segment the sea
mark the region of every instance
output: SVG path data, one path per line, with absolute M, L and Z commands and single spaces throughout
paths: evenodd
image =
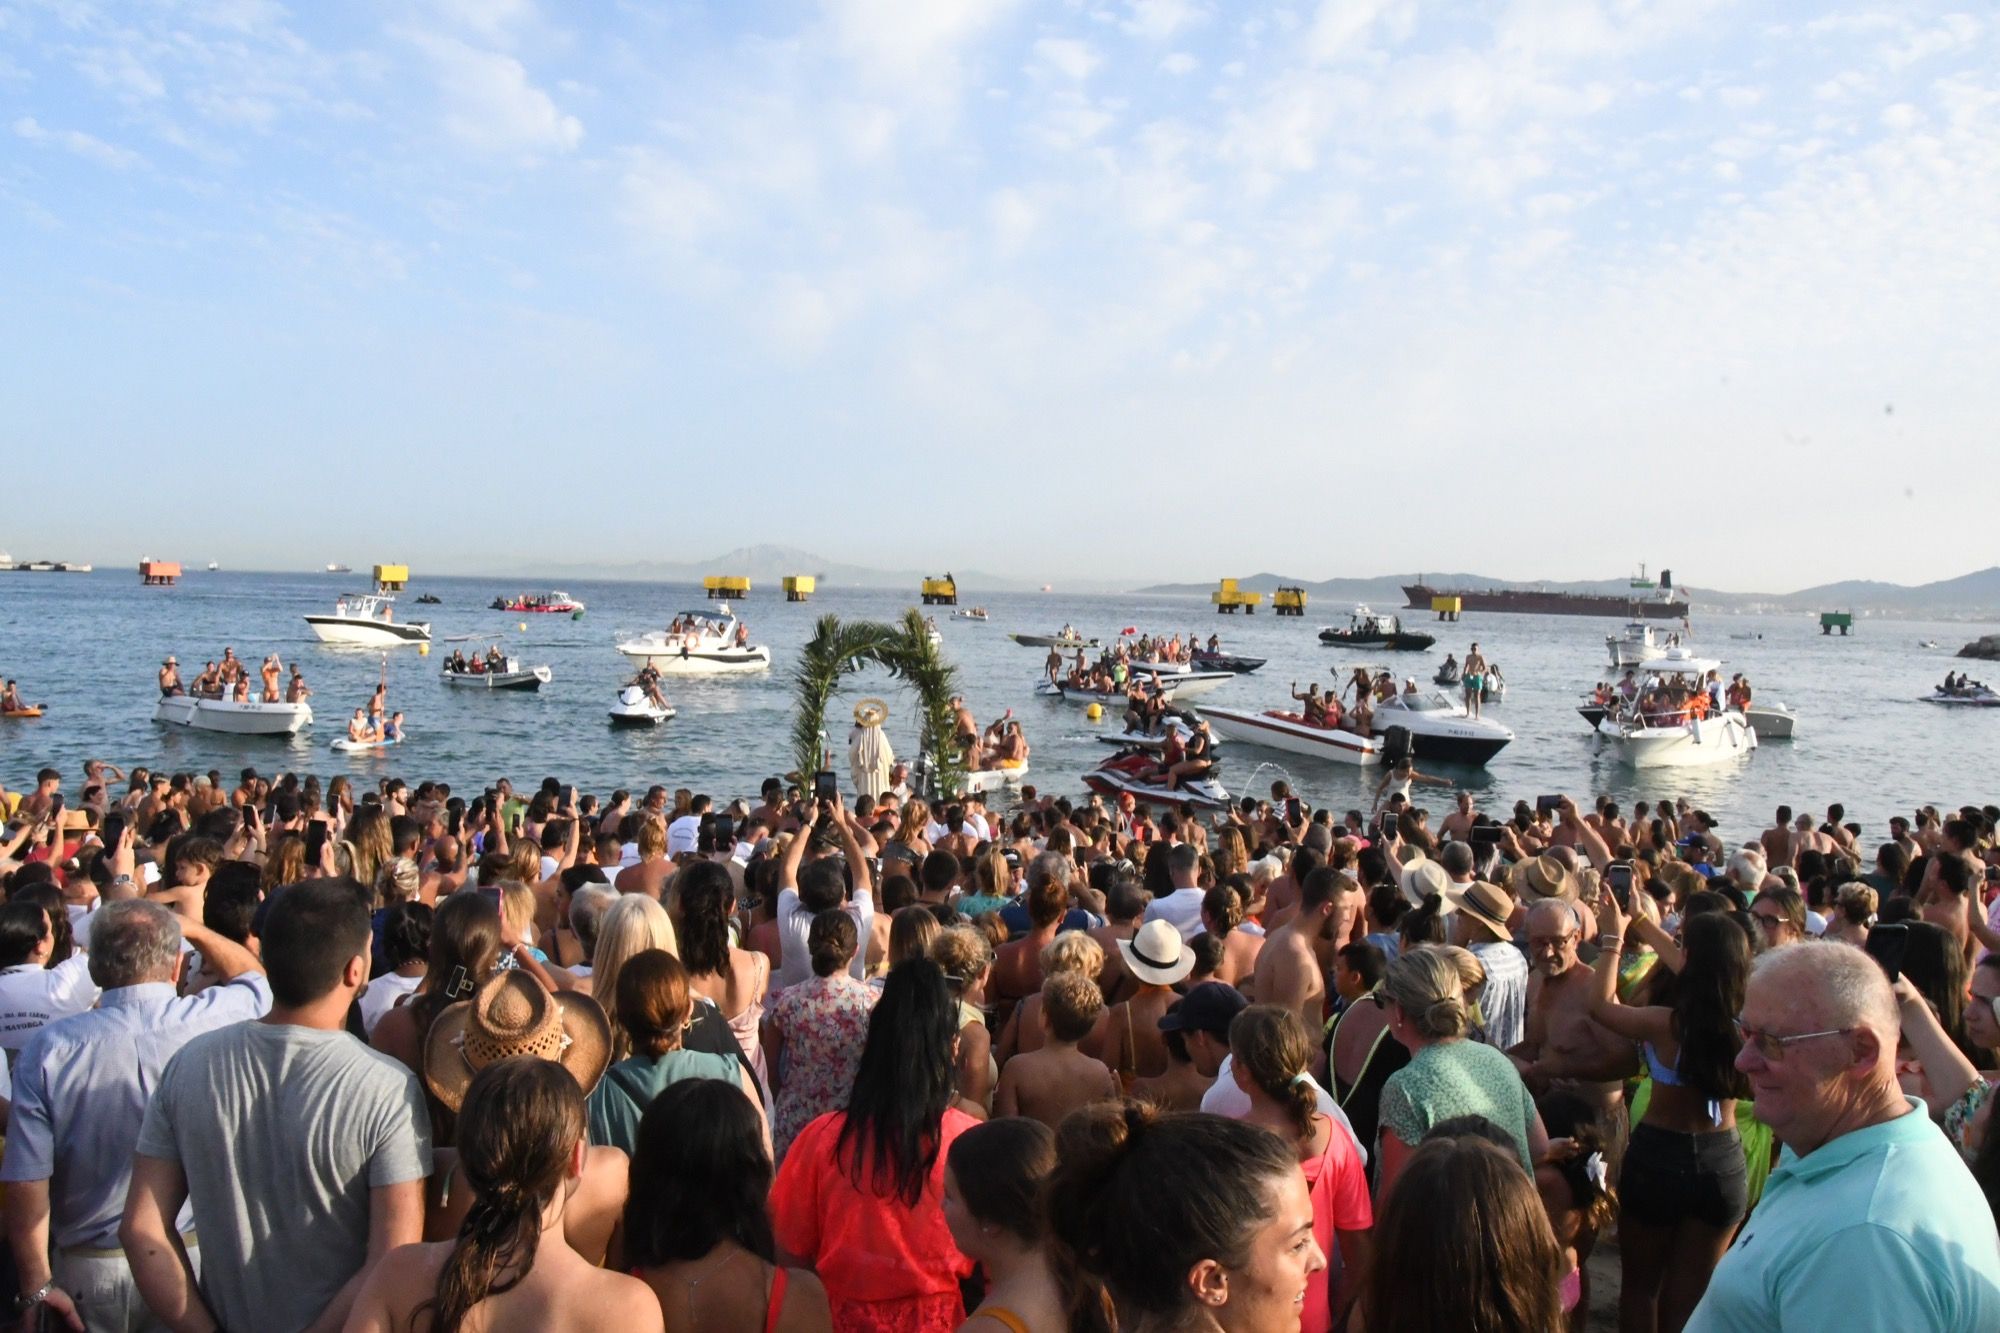
M 489 577 L 418 577 L 398 601 L 398 619 L 431 621 L 433 648 L 354 649 L 319 644 L 302 619 L 366 584 L 365 576 L 190 571 L 176 588 L 143 588 L 135 574 L 101 570 L 91 576 L 0 572 L 0 673 L 48 711 L 40 720 L 0 720 L 0 782 L 25 788 L 44 764 L 64 771 L 71 791 L 87 758 L 175 771 L 348 773 L 358 781 L 440 779 L 472 792 L 505 775 L 519 786 L 552 775 L 598 793 L 659 783 L 724 796 L 755 793 L 763 778 L 791 770 L 792 669 L 819 616 L 892 621 L 916 601 L 916 591 L 823 587 L 804 605 L 760 584 L 737 608 L 774 657 L 770 673 L 665 684 L 679 717 L 653 730 L 612 729 L 606 713 L 629 670 L 615 643 L 709 604 L 695 585 L 573 581 L 563 589 L 588 604 L 582 619 L 489 610 L 495 596 L 548 590 Z M 1425 685 L 1444 657 L 1477 642 L 1508 680 L 1507 698 L 1487 711 L 1517 738 L 1483 769 L 1425 765 L 1497 814 L 1546 792 L 1652 801 L 1686 798 L 1715 815 L 1731 838 L 1765 827 L 1779 803 L 1815 813 L 1838 801 L 1874 841 L 1890 816 L 1929 803 L 1944 807 L 2000 797 L 2000 710 L 1946 709 L 1918 701 L 1950 671 L 1983 667 L 1952 657 L 1985 626 L 1864 617 L 1847 637 L 1821 635 L 1815 616 L 1696 616 L 1691 646 L 1750 677 L 1759 701 L 1783 701 L 1799 714 L 1796 740 L 1766 742 L 1745 760 L 1641 774 L 1600 753 L 1575 708 L 1596 682 L 1612 678 L 1604 637 L 1621 629 L 1617 619 L 1468 613 L 1453 625 L 1413 611 L 1405 623 L 1439 636 L 1429 653 L 1355 652 L 1321 645 L 1319 628 L 1345 621 L 1352 607 L 1314 604 L 1303 619 L 1220 614 L 1194 596 L 964 593 L 991 613 L 983 624 L 932 611 L 978 724 L 1012 709 L 1033 747 L 1027 781 L 1047 792 L 1082 795 L 1081 776 L 1112 753 L 1101 741 L 1121 724 L 1033 694 L 1046 652 L 1010 642 L 1009 632 L 1052 633 L 1066 623 L 1106 641 L 1124 630 L 1221 636 L 1225 650 L 1269 660 L 1199 702 L 1247 708 L 1285 707 L 1293 685 L 1338 686 L 1356 665 L 1384 665 Z M 153 723 L 158 665 L 172 652 L 189 680 L 227 645 L 254 666 L 270 651 L 303 668 L 317 723 L 291 739 L 230 737 Z M 1343 810 L 1370 804 L 1374 771 L 1227 744 L 1221 778 L 1233 794 L 1263 794 L 1284 777 L 1314 805 Z M 551 666 L 553 681 L 536 694 L 445 687 L 437 673 L 449 650 L 499 645 L 525 663 Z M 879 668 L 853 674 L 828 719 L 845 784 L 845 739 L 854 702 L 871 695 L 889 703 L 888 735 L 899 757 L 915 758 L 915 701 Z M 391 707 L 407 713 L 408 741 L 390 750 L 348 757 L 328 748 L 386 672 Z M 1452 793 L 1420 787 L 1418 803 L 1445 810 Z

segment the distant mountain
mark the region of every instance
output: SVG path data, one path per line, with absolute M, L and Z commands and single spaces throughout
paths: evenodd
M 1951 579 L 1911 586 L 1877 581 L 1853 580 L 1820 585 L 1788 593 L 1738 593 L 1692 587 L 1685 589 L 1696 612 L 1741 612 L 1851 610 L 1860 613 L 1976 619 L 2000 618 L 2000 567 L 1993 567 Z M 1404 605 L 1403 585 L 1420 581 L 1439 588 L 1505 588 L 1616 595 L 1627 591 L 1627 580 L 1571 581 L 1517 581 L 1464 573 L 1430 573 L 1316 581 L 1261 572 L 1239 580 L 1239 587 L 1268 593 L 1277 586 L 1300 586 L 1315 600 L 1338 606 L 1361 602 L 1383 609 Z M 1155 585 L 1137 590 L 1143 594 L 1201 595 L 1214 591 L 1215 583 Z
M 788 575 L 803 574 L 816 576 L 822 587 L 908 588 L 914 595 L 925 577 L 938 577 L 950 571 L 962 591 L 1028 591 L 1028 584 L 975 570 L 888 571 L 830 561 L 815 553 L 783 545 L 761 544 L 739 548 L 698 562 L 645 561 L 616 564 L 577 564 L 526 568 L 512 572 L 523 577 L 581 578 L 672 583 L 697 583 L 709 575 L 739 575 L 748 577 L 762 589 L 775 590 L 779 580 Z

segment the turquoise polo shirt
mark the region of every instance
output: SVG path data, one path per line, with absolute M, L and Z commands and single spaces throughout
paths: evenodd
M 1846 1329 L 1894 1331 L 2000 1330 L 2000 1237 L 1989 1205 L 1957 1151 L 1917 1103 L 1904 1116 L 1836 1138 L 1801 1159 L 1787 1147 L 1757 1206 L 1718 1265 L 1685 1333 L 1766 1333 L 1777 1330 L 1823 1333 Z

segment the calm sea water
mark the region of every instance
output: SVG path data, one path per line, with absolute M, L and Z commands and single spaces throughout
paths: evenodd
M 388 650 L 390 705 L 408 713 L 410 740 L 394 751 L 349 759 L 326 748 L 376 684 L 383 653 L 318 644 L 301 619 L 362 582 L 353 576 L 191 572 L 177 589 L 144 589 L 132 573 L 104 571 L 86 577 L 0 572 L 0 670 L 50 710 L 44 720 L 0 722 L 0 781 L 25 785 L 44 763 L 73 776 L 88 757 L 174 769 L 287 770 L 446 779 L 464 791 L 504 775 L 530 783 L 552 773 L 600 792 L 658 782 L 721 794 L 753 793 L 763 777 L 789 769 L 790 669 L 817 616 L 894 619 L 915 593 L 831 588 L 799 606 L 762 587 L 742 607 L 755 639 L 772 647 L 775 667 L 767 676 L 667 683 L 680 716 L 657 730 L 611 730 L 605 714 L 627 669 L 614 643 L 704 602 L 697 587 L 632 583 L 571 583 L 566 589 L 590 605 L 583 620 L 488 611 L 492 597 L 524 588 L 485 578 L 420 578 L 399 601 L 399 619 L 430 619 L 436 640 L 471 634 L 555 673 L 538 695 L 448 689 L 435 675 L 449 644 Z M 1490 709 L 1518 738 L 1485 770 L 1440 769 L 1492 807 L 1545 792 L 1607 793 L 1624 802 L 1691 797 L 1736 833 L 1759 828 L 1779 802 L 1817 812 L 1838 799 L 1877 836 L 1889 815 L 1923 802 L 1956 804 L 2000 795 L 2000 711 L 1950 711 L 1915 701 L 1956 664 L 1949 656 L 1981 626 L 1864 620 L 1849 639 L 1821 637 L 1812 617 L 1717 617 L 1696 621 L 1697 647 L 1751 677 L 1760 699 L 1785 701 L 1801 714 L 1798 740 L 1767 743 L 1746 761 L 1643 776 L 1597 755 L 1574 704 L 1608 669 L 1603 639 L 1616 620 L 1471 614 L 1457 626 L 1426 624 L 1441 640 L 1431 653 L 1362 658 L 1318 644 L 1317 629 L 1350 608 L 1316 605 L 1304 620 L 1216 615 L 1200 598 L 981 594 L 991 622 L 958 621 L 937 610 L 945 646 L 981 726 L 1008 707 L 1022 719 L 1033 749 L 1030 780 L 1045 790 L 1081 793 L 1080 775 L 1110 753 L 1095 738 L 1117 725 L 1031 694 L 1045 652 L 1015 646 L 1008 631 L 1051 632 L 1065 622 L 1107 639 L 1128 624 L 1148 631 L 1221 632 L 1226 648 L 1271 661 L 1202 700 L 1241 707 L 1277 707 L 1294 681 L 1336 682 L 1361 661 L 1385 661 L 1425 682 L 1445 655 L 1476 639 L 1511 684 L 1506 702 Z M 188 678 L 226 645 L 254 664 L 271 650 L 305 670 L 319 722 L 294 741 L 225 737 L 153 724 L 154 674 L 165 653 L 176 653 Z M 1233 792 L 1260 792 L 1285 775 L 1317 805 L 1365 805 L 1374 779 L 1350 767 L 1228 746 L 1223 778 Z M 913 702 L 874 669 L 857 675 L 830 717 L 840 747 L 853 700 L 875 694 L 891 702 L 890 737 L 900 756 L 914 757 Z M 442 606 L 415 606 L 424 591 L 442 598 Z

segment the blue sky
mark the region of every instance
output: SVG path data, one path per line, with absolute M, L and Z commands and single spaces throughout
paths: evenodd
M 0 0 L 0 449 L 12 478 L 0 547 L 116 563 L 148 553 L 266 568 L 402 557 L 439 573 L 543 561 L 695 559 L 752 541 L 788 542 L 857 563 L 1144 579 L 1471 569 L 1507 577 L 1617 577 L 1642 558 L 1707 587 L 1781 589 L 1854 575 L 1920 582 L 1993 563 L 1975 515 L 1996 501 L 1992 448 L 2000 415 L 2000 19 L 1992 9 L 1530 0 L 1484 6 L 1353 0 L 1271 7 L 1175 0 L 714 5 L 453 0 L 285 6 L 260 0 Z

